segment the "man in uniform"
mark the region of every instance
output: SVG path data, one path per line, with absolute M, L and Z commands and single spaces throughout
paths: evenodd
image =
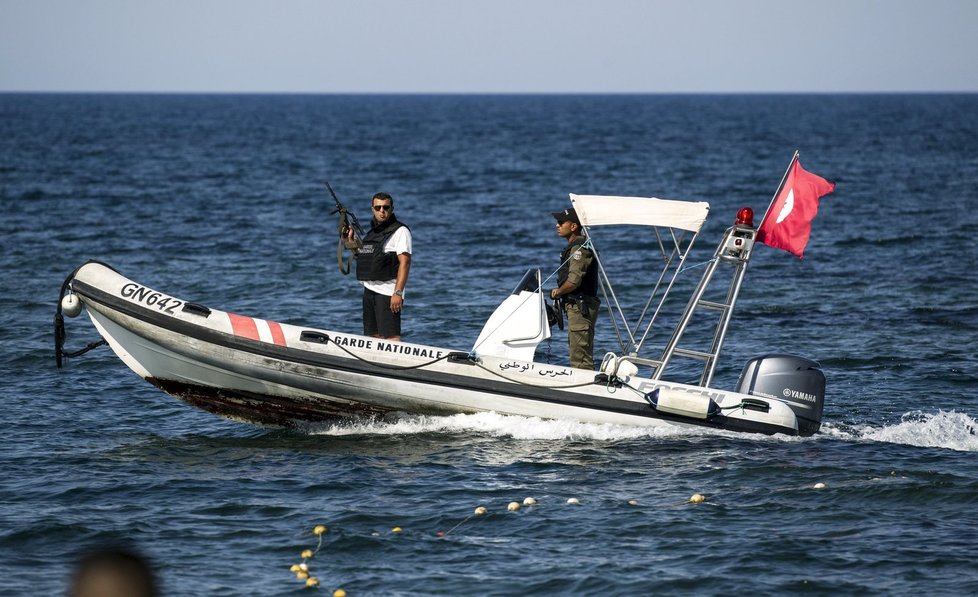
M 597 295 L 598 284 L 597 265 L 593 265 L 594 255 L 592 250 L 583 246 L 588 241 L 574 208 L 552 213 L 557 223 L 557 234 L 567 240 L 567 245 L 561 254 L 561 264 L 557 274 L 558 287 L 551 290 L 550 295 L 552 299 L 560 299 L 567 316 L 570 362 L 572 367 L 593 370 L 593 345 L 595 326 L 599 311 L 600 301 Z
M 370 230 L 362 240 L 362 245 L 356 250 L 357 278 L 363 286 L 363 317 L 364 335 L 399 341 L 401 337 L 401 314 L 411 261 L 412 239 L 409 228 L 396 219 L 393 210 L 393 199 L 388 193 L 380 192 L 372 197 L 373 217 Z M 356 233 L 349 227 L 344 238 L 353 243 Z

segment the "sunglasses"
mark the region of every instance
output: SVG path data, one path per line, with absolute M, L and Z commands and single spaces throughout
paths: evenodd
M 376 205 L 378 206 L 373 206 L 373 210 L 376 211 L 389 211 L 392 209 L 392 205 Z

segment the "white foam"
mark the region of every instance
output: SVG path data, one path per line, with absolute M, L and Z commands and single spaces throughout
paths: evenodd
M 604 424 L 584 423 L 567 420 L 548 420 L 531 417 L 505 415 L 489 412 L 474 414 L 460 414 L 448 416 L 416 416 L 404 417 L 392 422 L 375 421 L 346 424 L 315 431 L 320 434 L 339 436 L 364 434 L 377 435 L 395 435 L 438 432 L 447 433 L 474 432 L 499 437 L 532 440 L 580 439 L 603 440 L 614 440 L 647 437 L 671 437 L 701 434 L 710 430 L 693 430 L 676 427 L 644 427 Z
M 850 432 L 831 426 L 822 429 L 829 434 L 846 439 L 855 438 L 922 447 L 935 447 L 968 452 L 978 452 L 978 421 L 964 413 L 940 410 L 935 413 L 925 413 L 921 411 L 913 411 L 903 415 L 899 424 L 881 427 L 863 426 L 852 427 Z
M 708 435 L 729 435 L 737 438 L 742 434 L 702 428 L 662 427 L 642 427 L 621 425 L 586 423 L 567 420 L 549 420 L 489 412 L 474 414 L 460 414 L 448 416 L 405 416 L 393 421 L 354 422 L 315 430 L 313 433 L 336 436 L 361 435 L 404 435 L 424 433 L 477 433 L 503 438 L 526 440 L 618 440 L 640 438 L 686 437 Z M 933 414 L 916 411 L 904 414 L 900 423 L 880 428 L 869 425 L 859 426 L 843 426 L 824 422 L 820 434 L 809 440 L 824 436 L 846 439 L 868 440 L 923 447 L 935 447 L 961 451 L 978 452 L 978 421 L 966 414 L 953 411 L 939 411 Z M 755 439 L 784 442 L 798 441 L 805 438 L 782 436 L 751 436 Z

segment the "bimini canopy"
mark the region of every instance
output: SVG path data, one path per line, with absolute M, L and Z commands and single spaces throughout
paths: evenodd
M 583 226 L 618 225 L 624 224 L 671 227 L 698 233 L 706 218 L 709 210 L 709 203 L 635 197 L 601 196 L 570 194 L 570 199 Z

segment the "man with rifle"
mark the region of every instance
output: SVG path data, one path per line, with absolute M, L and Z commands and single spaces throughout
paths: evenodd
M 392 197 L 387 192 L 377 192 L 372 199 L 373 216 L 370 229 L 362 239 L 358 238 L 359 225 L 355 217 L 344 209 L 334 194 L 337 204 L 337 211 L 341 213 L 341 241 L 345 247 L 352 250 L 356 258 L 357 278 L 363 286 L 363 317 L 364 335 L 399 341 L 401 337 L 401 314 L 411 261 L 412 237 L 409 228 L 398 220 L 394 214 Z M 347 220 L 349 215 L 352 225 Z

